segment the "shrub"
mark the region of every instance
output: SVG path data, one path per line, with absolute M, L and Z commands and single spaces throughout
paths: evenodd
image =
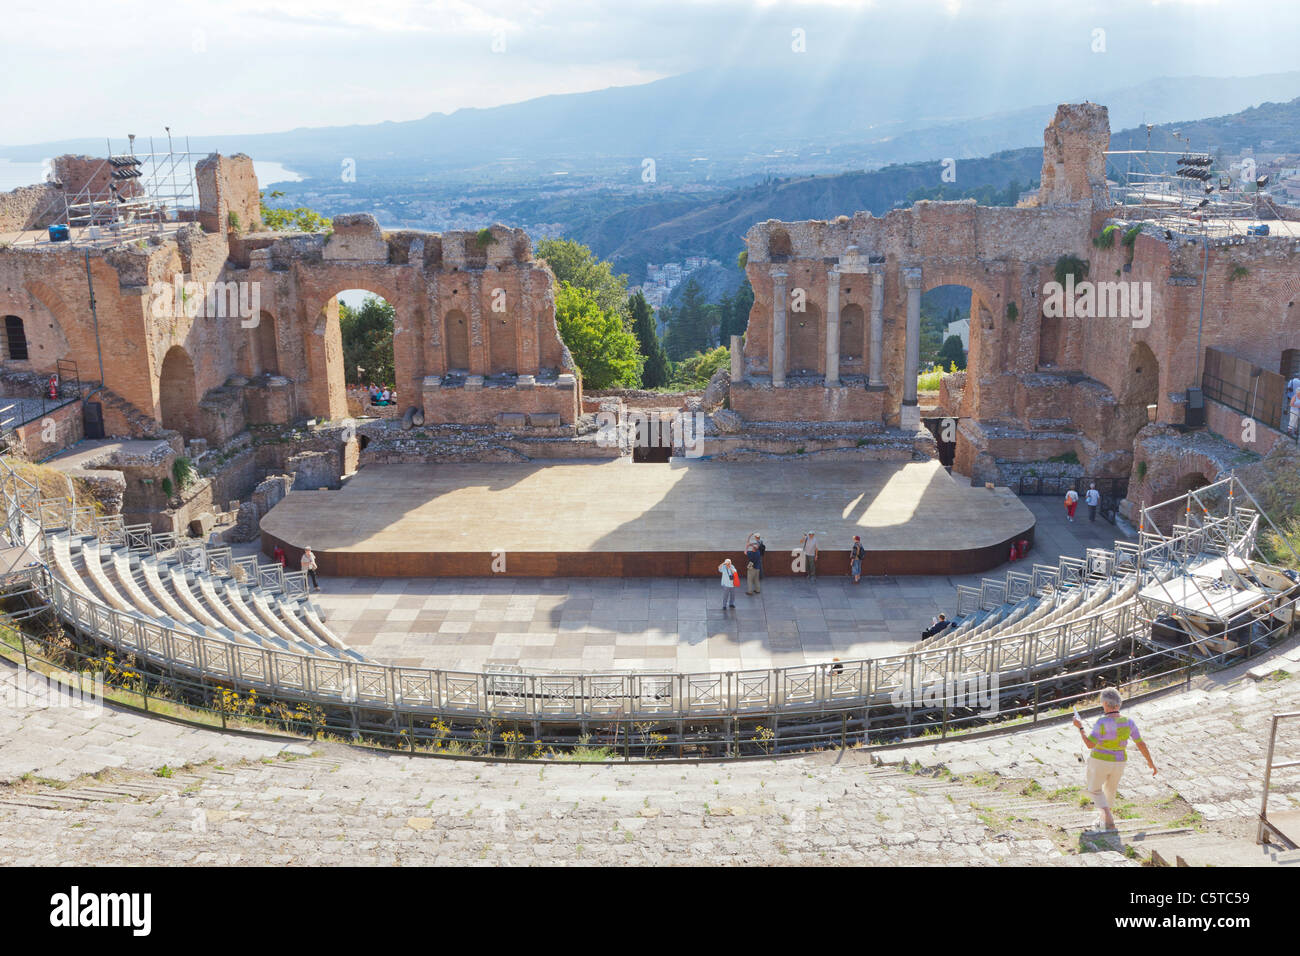
M 479 247 L 485 249 L 497 241 L 490 228 L 484 227 L 477 232 L 476 237 L 476 242 Z
M 1087 278 L 1090 266 L 1089 261 L 1070 255 L 1062 255 L 1056 262 L 1054 269 L 1054 276 L 1057 283 L 1065 286 L 1067 276 L 1073 275 L 1075 284 Z
M 182 491 L 195 481 L 196 475 L 192 462 L 186 457 L 180 456 L 175 459 L 172 468 L 172 473 L 177 490 Z
M 1103 249 L 1108 249 L 1113 247 L 1118 226 L 1115 224 L 1110 224 L 1104 228 L 1100 234 L 1093 239 L 1093 244 L 1096 248 Z

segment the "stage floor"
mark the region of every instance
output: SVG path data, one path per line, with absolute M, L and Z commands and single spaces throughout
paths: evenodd
M 623 459 L 598 462 L 367 465 L 337 491 L 293 491 L 261 520 L 264 553 L 283 543 L 295 563 L 302 546 L 311 545 L 324 575 L 406 577 L 441 576 L 688 576 L 710 574 L 725 555 L 739 561 L 748 534 L 760 530 L 768 546 L 767 574 L 791 574 L 790 552 L 808 529 L 816 531 L 822 553 L 818 573 L 844 571 L 853 535 L 858 533 L 869 553 L 864 574 L 926 574 L 977 573 L 1002 563 L 1012 540 L 1033 539 L 1034 516 L 1011 492 L 973 488 L 949 476 L 937 462 L 901 463 L 819 461 L 636 463 Z

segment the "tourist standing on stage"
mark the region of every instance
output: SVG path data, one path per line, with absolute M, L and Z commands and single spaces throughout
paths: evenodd
M 746 553 L 752 550 L 757 552 L 757 559 L 756 563 L 758 572 L 759 579 L 761 580 L 763 576 L 763 558 L 766 550 L 766 546 L 762 539 L 760 534 L 756 531 L 750 535 L 746 545 Z
M 724 612 L 728 607 L 735 608 L 734 599 L 735 591 L 739 581 L 739 574 L 728 557 L 722 564 L 718 566 L 718 570 L 721 575 L 721 584 L 723 597 L 722 606 Z
M 818 548 L 815 538 L 815 532 L 809 530 L 801 541 L 801 550 L 804 557 L 807 575 L 810 583 L 816 583 L 816 561 L 818 553 Z
M 1079 497 L 1077 491 L 1072 487 L 1065 495 L 1065 508 L 1067 515 L 1067 520 L 1073 523 Z
M 1100 494 L 1094 483 L 1085 494 L 1085 502 L 1089 510 L 1089 521 L 1095 521 L 1097 511 L 1101 498 Z
M 746 572 L 746 594 L 761 593 L 761 585 L 760 578 L 762 555 L 760 550 L 761 542 L 755 540 L 757 535 L 752 535 L 747 543 L 746 548 L 747 567 Z
M 317 566 L 315 557 L 310 547 L 306 547 L 301 558 L 301 568 L 307 575 L 313 589 L 319 591 L 320 589 L 316 576 Z
M 854 583 L 860 583 L 862 561 L 865 555 L 865 550 L 863 547 L 859 536 L 855 534 L 850 552 L 851 572 L 853 576 Z

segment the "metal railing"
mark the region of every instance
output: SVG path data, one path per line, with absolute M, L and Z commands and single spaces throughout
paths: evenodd
M 1036 629 L 878 658 L 824 664 L 702 673 L 488 673 L 424 668 L 312 657 L 290 651 L 244 645 L 171 627 L 160 621 L 107 607 L 50 573 L 43 573 L 39 585 L 43 598 L 67 626 L 120 653 L 131 654 L 160 672 L 253 691 L 262 697 L 411 716 L 560 721 L 737 719 L 757 714 L 797 716 L 886 705 L 905 689 L 932 686 L 962 674 L 998 675 L 1002 681 L 1032 681 L 1035 676 L 1093 662 L 1128 645 L 1147 627 L 1136 598 Z M 41 533 L 47 519 L 80 533 L 95 533 L 143 552 L 169 547 L 186 550 L 169 535 L 153 535 L 145 526 L 126 528 L 112 518 L 96 517 L 88 509 L 41 500 L 35 488 L 6 466 L 0 469 L 0 495 L 5 501 L 6 531 L 17 544 Z M 1052 587 L 1051 601 L 1060 602 L 1059 592 L 1097 584 L 1089 561 L 1064 557 L 1057 569 L 1039 565 L 1027 583 L 1021 571 L 980 591 L 980 601 L 1005 600 L 1013 593 Z M 1164 563 L 1189 545 L 1191 530 L 1170 536 L 1152 534 L 1135 550 L 1128 544 L 1106 553 L 1109 574 L 1132 562 L 1139 581 L 1167 570 Z M 1203 548 L 1224 540 L 1235 550 L 1250 550 L 1258 523 L 1255 513 L 1238 508 L 1225 517 L 1207 517 L 1196 538 Z M 229 549 L 202 549 L 210 568 L 230 573 L 246 559 L 230 559 Z
M 529 719 L 507 712 L 486 716 L 450 711 L 434 716 L 398 704 L 389 709 L 371 709 L 359 720 L 357 710 L 310 700 L 287 706 L 258 697 L 259 707 L 251 707 L 253 694 L 229 681 L 193 677 L 182 667 L 149 668 L 134 654 L 115 655 L 69 647 L 58 631 L 17 628 L 13 614 L 3 614 L 11 629 L 0 628 L 0 642 L 21 653 L 24 666 L 44 665 L 58 669 L 68 684 L 81 690 L 100 681 L 112 702 L 144 711 L 164 710 L 169 716 L 198 726 L 339 740 L 426 755 L 495 759 L 630 760 L 755 758 L 836 746 L 885 747 L 961 734 L 1000 733 L 1049 721 L 1066 721 L 1076 706 L 1091 716 L 1099 688 L 1115 687 L 1132 703 L 1173 689 L 1189 687 L 1192 676 L 1247 658 L 1293 629 L 1289 622 L 1258 631 L 1240 653 L 1224 652 L 1193 662 L 1161 650 L 1141 648 L 1132 635 L 1107 659 L 1071 670 L 1001 682 L 994 713 L 973 712 L 948 700 L 916 706 L 891 700 L 850 702 L 805 711 L 754 709 L 706 720 L 697 715 L 609 713 L 587 721 Z M 29 596 L 38 594 L 46 569 L 26 569 L 24 581 L 4 580 Z M 501 692 L 521 694 L 520 674 L 502 674 Z M 112 682 L 113 670 L 130 677 L 126 684 Z
M 1272 772 L 1276 770 L 1300 767 L 1300 759 L 1280 762 L 1274 761 L 1277 732 L 1280 721 L 1300 718 L 1300 712 L 1273 714 L 1271 719 L 1266 759 L 1264 769 L 1263 791 L 1256 844 L 1268 844 L 1276 840 L 1288 849 L 1297 849 L 1298 845 L 1295 838 L 1283 833 L 1268 816 L 1268 803 L 1272 779 Z

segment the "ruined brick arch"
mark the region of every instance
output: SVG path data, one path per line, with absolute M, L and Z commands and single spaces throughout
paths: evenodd
M 1125 369 L 1124 381 L 1112 388 L 1120 404 L 1146 406 L 1158 403 L 1160 370 L 1158 361 L 1152 349 L 1143 341 L 1138 341 L 1132 346 Z
M 398 278 L 386 267 L 348 267 L 324 266 L 308 274 L 314 294 L 303 297 L 317 304 L 316 311 L 306 314 L 317 340 L 324 345 L 315 359 L 309 361 L 306 371 L 308 379 L 321 375 L 327 383 L 325 393 L 342 396 L 345 386 L 345 373 L 337 309 L 331 317 L 329 306 L 343 291 L 360 290 L 383 299 L 394 308 L 394 375 L 399 394 L 412 395 L 415 387 L 416 357 L 422 352 L 420 330 L 423 311 L 419 304 L 397 287 Z M 312 410 L 316 415 L 334 414 L 332 398 L 326 412 L 324 400 L 315 402 Z M 282 373 L 294 377 L 292 371 L 278 361 Z M 276 335 L 284 331 L 277 326 Z
M 175 345 L 165 354 L 159 376 L 159 417 L 164 428 L 177 430 L 186 438 L 195 436 L 199 430 L 198 400 L 193 362 L 183 346 Z
M 1219 463 L 1203 454 L 1187 450 L 1171 463 L 1148 473 L 1136 491 L 1130 490 L 1128 498 L 1141 505 L 1152 507 L 1162 502 L 1171 500 L 1218 480 L 1222 477 Z M 1173 522 L 1182 522 L 1184 518 L 1184 506 L 1176 501 L 1170 505 L 1157 511 L 1155 515 L 1162 531 L 1168 533 Z
M 805 312 L 790 312 L 787 319 L 787 369 L 791 374 L 816 373 L 823 371 L 823 358 L 820 346 L 822 318 L 821 311 L 815 303 L 807 302 Z
M 75 314 L 60 295 L 44 282 L 36 281 L 26 285 L 27 295 L 44 309 L 53 328 L 45 330 L 46 334 L 53 332 L 51 348 L 44 352 L 40 350 L 31 351 L 32 342 L 41 331 L 32 324 L 46 321 L 46 316 L 26 310 L 17 311 L 6 308 L 6 313 L 13 311 L 24 319 L 28 336 L 29 352 L 32 367 L 41 370 L 53 369 L 56 358 L 69 354 L 74 344 L 68 340 L 68 330 L 79 333 L 83 325 L 88 331 L 91 327 L 90 323 L 79 324 Z M 78 351 L 94 351 L 93 332 L 88 332 L 88 347 L 82 346 Z M 80 373 L 83 378 L 98 376 L 98 369 L 81 369 Z M 43 357 L 47 360 L 41 363 Z
M 961 286 L 971 291 L 971 300 L 969 309 L 970 331 L 967 347 L 967 368 L 974 372 L 980 365 L 979 357 L 989 345 L 996 346 L 997 314 L 1000 309 L 1006 309 L 1002 297 L 984 282 L 972 269 L 957 267 L 928 267 L 922 262 L 922 295 L 945 286 Z M 995 354 L 994 359 L 1000 358 Z

